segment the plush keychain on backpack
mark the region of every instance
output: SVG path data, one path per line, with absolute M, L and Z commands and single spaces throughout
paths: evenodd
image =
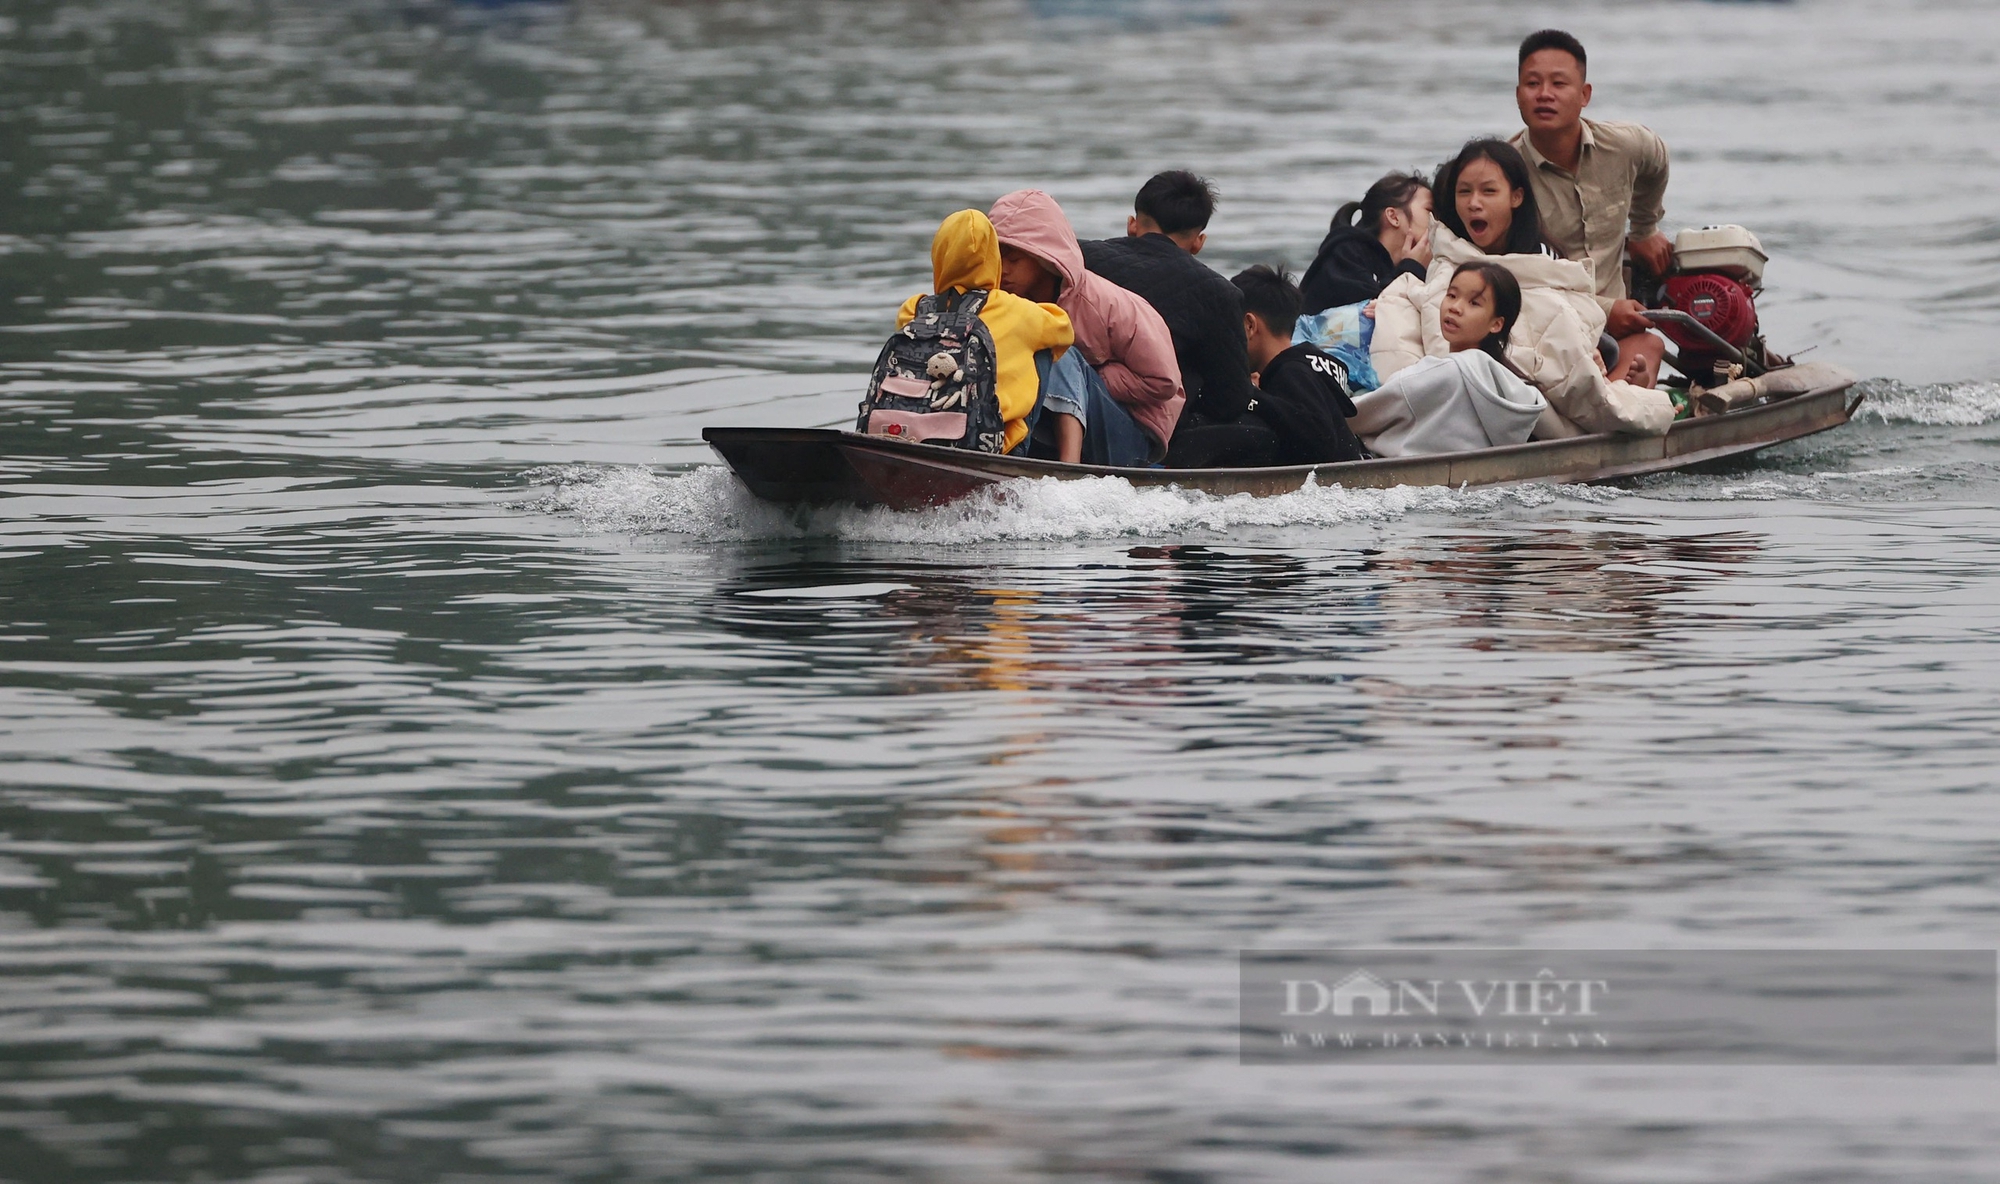
M 941 351 L 928 358 L 926 370 L 932 381 L 930 385 L 933 392 L 932 408 L 938 411 L 965 404 L 965 394 L 962 389 L 948 396 L 941 393 L 949 384 L 963 380 L 963 371 L 955 358 L 948 352 Z

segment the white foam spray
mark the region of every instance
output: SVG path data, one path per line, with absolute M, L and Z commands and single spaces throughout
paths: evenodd
M 1969 426 L 1982 425 L 2000 419 L 2000 383 L 1974 381 L 1920 385 L 1913 385 L 1886 378 L 1876 378 L 1863 383 L 1857 388 L 1868 395 L 1856 418 L 1870 418 L 1887 423 L 1907 423 L 1932 426 Z
M 1280 497 L 1218 496 L 1180 489 L 1136 488 L 1121 478 L 1015 481 L 944 507 L 910 511 L 849 507 L 785 508 L 758 501 L 721 465 L 662 475 L 642 468 L 574 465 L 545 467 L 525 474 L 525 479 L 547 490 L 526 508 L 572 517 L 593 531 L 678 534 L 713 540 L 812 537 L 941 545 L 993 542 L 1226 534 L 1243 527 L 1327 526 L 1387 520 L 1413 513 L 1471 514 L 1548 505 L 1560 499 L 1598 504 L 1624 495 L 1610 489 L 1542 484 L 1483 489 L 1420 487 L 1366 490 L 1313 485 Z

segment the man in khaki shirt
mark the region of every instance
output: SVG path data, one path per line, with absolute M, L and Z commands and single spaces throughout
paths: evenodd
M 1669 169 L 1667 146 L 1655 133 L 1639 124 L 1582 119 L 1591 97 L 1585 49 L 1571 34 L 1545 29 L 1524 39 L 1520 51 L 1516 99 L 1526 128 L 1511 141 L 1528 163 L 1545 240 L 1568 259 L 1589 261 L 1594 269 L 1599 301 L 1607 309 L 1607 332 L 1619 341 L 1620 360 L 1611 377 L 1650 387 L 1656 381 L 1665 343 L 1651 332 L 1640 302 L 1627 298 L 1623 269 L 1625 252 L 1660 276 L 1672 268 L 1672 243 L 1658 230 Z

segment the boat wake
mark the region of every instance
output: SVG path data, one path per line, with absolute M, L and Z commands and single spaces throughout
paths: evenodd
M 1860 383 L 1856 389 L 1867 396 L 1855 419 L 1934 426 L 1977 426 L 2000 420 L 2000 382 L 1966 382 L 1914 385 L 1887 378 L 1876 378 Z
M 1533 485 L 1465 491 L 1421 486 L 1366 491 L 1312 486 L 1280 497 L 1218 496 L 1180 489 L 1136 488 L 1118 477 L 1010 482 L 948 506 L 915 511 L 850 507 L 784 508 L 757 500 L 722 466 L 706 466 L 678 474 L 659 474 L 643 468 L 575 465 L 543 467 L 523 476 L 544 491 L 525 508 L 571 517 L 592 531 L 685 535 L 711 540 L 817 537 L 938 545 L 993 542 L 1231 534 L 1245 528 L 1340 525 L 1388 520 L 1414 513 L 1468 514 L 1543 506 L 1562 500 L 1599 503 L 1619 498 L 1618 491 L 1581 486 Z

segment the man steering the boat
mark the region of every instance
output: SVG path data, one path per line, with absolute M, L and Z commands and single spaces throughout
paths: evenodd
M 1591 263 L 1599 300 L 1607 312 L 1607 333 L 1618 341 L 1619 358 L 1609 377 L 1649 388 L 1656 380 L 1666 344 L 1652 333 L 1641 302 L 1628 297 L 1624 269 L 1625 254 L 1657 276 L 1665 276 L 1673 265 L 1673 244 L 1659 229 L 1669 171 L 1668 147 L 1656 133 L 1637 123 L 1585 119 L 1582 113 L 1592 99 L 1585 48 L 1572 34 L 1547 28 L 1525 38 L 1519 50 L 1516 98 L 1525 128 L 1510 141 L 1527 161 L 1545 240 L 1567 258 Z

